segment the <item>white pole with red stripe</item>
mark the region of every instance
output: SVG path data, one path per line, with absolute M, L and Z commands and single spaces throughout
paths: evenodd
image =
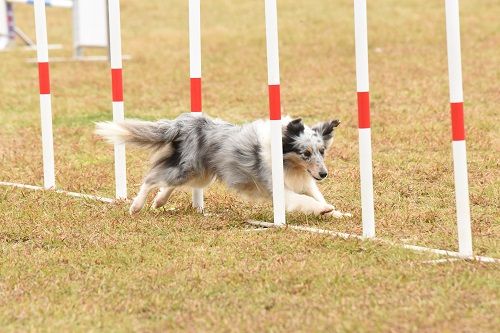
M 354 0 L 355 40 L 356 66 L 357 92 L 358 114 L 359 152 L 360 170 L 362 215 L 363 237 L 375 237 L 374 197 L 373 194 L 373 182 L 372 159 L 370 117 L 369 90 L 368 55 L 367 20 L 366 0 Z
M 201 79 L 201 34 L 200 11 L 200 0 L 189 0 L 189 44 L 190 66 L 190 84 L 191 106 L 191 111 L 193 115 L 202 115 L 202 102 Z M 192 198 L 193 207 L 201 211 L 204 209 L 204 198 L 202 189 L 193 189 Z
M 279 52 L 278 39 L 277 5 L 275 0 L 265 0 L 265 13 L 267 54 L 268 82 L 270 118 L 271 150 L 273 200 L 274 222 L 277 226 L 286 224 L 285 207 L 284 180 L 282 137 L 282 130 L 280 96 Z
M 6 2 L 7 22 L 8 34 L 8 38 L 9 42 L 10 42 L 14 41 L 16 36 L 15 27 L 15 20 L 14 15 L 13 4 L 9 2 Z
M 450 100 L 452 127 L 454 174 L 457 218 L 459 253 L 465 256 L 473 256 L 472 243 L 471 222 L 469 202 L 469 196 L 464 123 L 463 98 L 461 56 L 459 12 L 459 4 L 458 0 L 445 0 L 447 43 Z
M 120 11 L 120 4 L 119 0 L 108 0 L 108 14 L 110 59 L 111 67 L 112 91 L 113 122 L 124 121 L 123 85 L 122 74 L 122 61 L 121 38 Z M 125 144 L 115 144 L 114 147 L 116 198 L 121 199 L 127 198 L 126 174 L 126 165 Z
M 47 32 L 45 6 L 45 0 L 34 0 L 34 6 L 35 24 L 36 36 L 37 56 L 39 77 L 40 99 L 41 123 L 43 158 L 44 188 L 46 189 L 55 188 L 55 182 L 54 151 L 53 145 L 52 114 L 49 69 Z

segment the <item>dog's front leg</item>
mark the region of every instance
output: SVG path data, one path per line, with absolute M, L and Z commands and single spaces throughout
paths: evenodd
M 305 193 L 321 203 L 328 204 L 319 189 L 316 183 L 312 178 L 305 187 Z M 324 215 L 328 216 L 332 216 L 336 218 L 347 217 L 352 217 L 352 214 L 348 213 L 344 213 L 340 211 L 335 210 L 335 209 L 330 212 Z
M 327 203 L 319 189 L 316 183 L 313 179 L 310 179 L 304 189 L 306 194 L 312 197 L 318 201 L 322 203 Z
M 303 194 L 299 194 L 292 191 L 288 189 L 285 189 L 285 202 L 286 210 L 290 212 L 293 211 L 298 211 L 307 214 L 323 215 L 334 211 L 334 207 L 326 203 L 322 203 L 309 196 Z

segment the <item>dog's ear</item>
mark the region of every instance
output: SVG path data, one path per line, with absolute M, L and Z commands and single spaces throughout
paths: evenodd
M 283 127 L 283 136 L 282 140 L 283 148 L 283 153 L 286 154 L 294 151 L 295 141 L 304 131 L 305 127 L 303 123 L 301 117 L 293 120 L 286 124 L 286 127 Z
M 289 122 L 286 127 L 287 135 L 292 136 L 299 136 L 303 131 L 304 133 L 305 128 L 301 118 L 297 118 Z
M 334 128 L 338 127 L 340 123 L 340 120 L 330 120 L 332 121 L 327 121 L 319 124 L 313 127 L 312 129 L 320 135 L 323 139 L 325 143 L 325 146 L 328 148 L 332 141 Z

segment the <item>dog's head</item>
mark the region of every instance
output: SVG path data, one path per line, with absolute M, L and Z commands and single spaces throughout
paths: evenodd
M 300 118 L 290 121 L 283 129 L 283 152 L 285 165 L 295 168 L 302 168 L 311 174 L 311 176 L 317 180 L 323 180 L 328 174 L 324 159 L 325 151 L 331 146 L 333 139 L 333 135 L 334 129 L 340 124 L 340 120 L 333 120 L 324 122 L 316 125 L 311 128 L 304 124 Z

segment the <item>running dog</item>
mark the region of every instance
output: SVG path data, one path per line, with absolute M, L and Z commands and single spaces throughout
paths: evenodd
M 259 120 L 239 126 L 204 116 L 198 116 L 186 113 L 173 120 L 161 120 L 154 122 L 135 120 L 128 120 L 121 122 L 101 122 L 96 124 L 96 134 L 106 139 L 111 143 L 121 143 L 149 149 L 152 153 L 150 159 L 150 168 L 130 208 L 130 215 L 139 212 L 144 206 L 148 193 L 155 188 L 160 188 L 151 207 L 156 208 L 163 207 L 176 187 L 205 188 L 216 179 L 221 181 L 244 196 L 251 199 L 272 199 L 272 192 L 270 130 L 270 121 Z M 300 118 L 292 120 L 288 117 L 283 120 L 282 133 L 286 210 L 338 218 L 352 214 L 337 211 L 333 205 L 327 203 L 317 186 L 316 182 L 325 178 L 328 174 L 324 161 L 325 151 L 332 145 L 334 129 L 340 124 L 339 120 L 328 121 L 312 127 L 306 126 Z

